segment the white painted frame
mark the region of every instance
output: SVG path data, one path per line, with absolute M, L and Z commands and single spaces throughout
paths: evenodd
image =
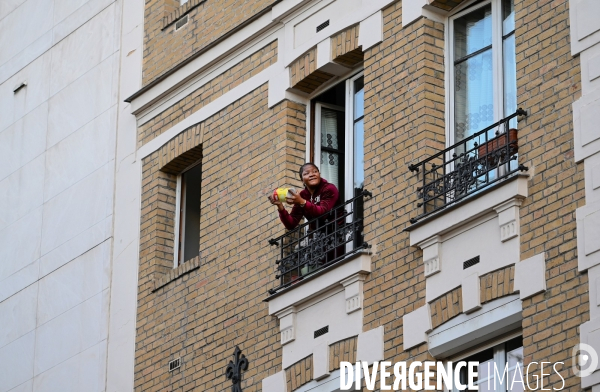
M 359 78 L 364 76 L 364 71 L 360 71 L 355 75 L 347 79 L 346 80 L 346 95 L 345 104 L 346 108 L 345 127 L 345 173 L 344 173 L 346 181 L 345 186 L 345 194 L 347 200 L 354 197 L 354 128 L 353 129 L 354 123 L 354 82 Z
M 345 185 L 344 192 L 347 201 L 353 197 L 354 167 L 354 131 L 353 127 L 354 99 L 354 81 L 363 76 L 365 71 L 361 70 L 345 79 L 345 107 L 318 102 L 315 103 L 315 125 L 314 140 L 310 140 L 310 128 L 307 133 L 307 159 L 309 159 L 311 143 L 314 143 L 314 163 L 320 168 L 321 144 L 320 146 L 321 125 L 320 121 L 321 115 L 321 111 L 323 107 L 344 112 L 345 123 L 344 126 L 345 138 L 344 155 L 344 175 Z M 338 81 L 313 95 L 312 99 L 332 87 L 342 82 Z M 307 110 L 307 119 L 310 114 Z
M 346 108 L 339 106 L 325 103 L 317 102 L 315 104 L 315 129 L 314 136 L 315 134 L 314 147 L 314 162 L 319 168 L 321 165 L 320 156 L 321 158 L 321 118 L 322 108 L 325 108 L 337 111 L 344 112 Z M 306 133 L 310 135 L 310 131 Z M 344 152 L 346 155 L 346 148 Z
M 179 251 L 179 238 L 181 238 L 181 243 L 184 247 L 185 235 L 185 215 L 181 217 L 181 210 L 185 211 L 186 208 L 184 195 L 182 194 L 183 174 L 196 166 L 201 164 L 201 159 L 186 168 L 177 176 L 176 195 L 175 218 L 174 225 L 175 223 L 174 232 L 174 261 L 173 268 L 176 268 L 187 260 L 182 260 L 178 257 Z M 180 234 L 180 227 L 182 228 L 182 232 Z M 184 258 L 183 253 L 181 258 Z
M 522 331 L 515 331 L 510 333 L 509 333 L 470 350 L 461 353 L 451 357 L 445 362 L 445 366 L 450 362 L 455 363 L 480 352 L 493 347 L 493 360 L 498 369 L 504 369 L 506 361 L 506 353 L 503 345 L 508 341 L 522 335 Z M 499 386 L 502 390 L 506 391 L 506 386 L 505 382 L 508 381 L 508 376 Z M 452 390 L 444 388 L 444 392 L 460 392 L 458 389 L 453 387 Z M 508 367 L 508 373 L 516 368 L 514 367 Z
M 176 196 L 176 203 L 174 235 L 174 261 L 173 268 L 177 268 L 180 263 L 179 256 L 179 239 L 180 234 L 179 232 L 181 216 L 181 209 L 182 195 L 181 191 L 182 185 L 182 174 L 177 175 Z
M 493 83 L 494 91 L 493 95 L 494 113 L 494 123 L 504 117 L 504 98 L 503 57 L 501 0 L 488 0 L 477 5 L 471 6 L 476 0 L 472 0 L 459 9 L 460 10 L 448 17 L 447 23 L 445 23 L 446 47 L 445 51 L 446 63 L 445 71 L 448 76 L 446 79 L 446 135 L 447 145 L 453 145 L 456 141 L 454 135 L 454 35 L 453 24 L 454 20 L 485 6 L 491 4 L 492 8 L 492 51 Z

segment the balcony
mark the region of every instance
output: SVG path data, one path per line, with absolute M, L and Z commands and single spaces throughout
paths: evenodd
M 269 244 L 279 248 L 279 257 L 276 262 L 276 278 L 279 282 L 278 286 L 269 290 L 269 294 L 273 295 L 285 289 L 309 279 L 323 271 L 331 269 L 336 265 L 369 248 L 369 244 L 364 241 L 362 232 L 364 219 L 363 208 L 365 199 L 373 196 L 368 190 L 362 190 L 357 196 L 334 208 L 329 213 L 304 223 L 292 230 L 277 238 L 269 239 Z
M 483 190 L 514 176 L 516 172 L 528 171 L 527 167 L 517 164 L 518 140 L 518 130 L 509 128 L 510 120 L 518 116 L 525 116 L 526 112 L 522 109 L 518 109 L 515 113 L 493 124 L 471 136 L 420 162 L 409 166 L 409 170 L 419 175 L 420 186 L 417 187 L 418 200 L 417 205 L 419 211 L 418 215 L 409 221 L 413 224 L 433 214 L 467 199 L 472 195 L 481 194 Z

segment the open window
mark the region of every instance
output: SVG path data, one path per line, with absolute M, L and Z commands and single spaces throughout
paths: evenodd
M 175 234 L 174 265 L 175 267 L 199 255 L 200 245 L 200 215 L 201 183 L 202 165 L 198 162 L 186 170 L 178 176 L 177 187 L 176 216 Z
M 364 81 L 363 73 L 359 73 L 340 83 L 316 97 L 311 102 L 314 109 L 314 120 L 313 152 L 311 159 L 320 168 L 322 176 L 328 181 L 334 183 L 340 192 L 340 200 L 348 200 L 356 196 L 362 191 L 364 183 Z

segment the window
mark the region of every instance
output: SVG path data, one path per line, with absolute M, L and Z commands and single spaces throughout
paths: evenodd
M 522 337 L 520 336 L 504 342 L 490 347 L 466 358 L 458 359 L 461 361 L 474 361 L 479 362 L 478 371 L 478 378 L 475 384 L 480 392 L 490 391 L 515 392 L 520 392 L 524 391 L 523 360 L 523 350 Z M 460 383 L 467 386 L 467 368 L 463 367 L 460 371 Z M 459 391 L 456 388 L 452 392 Z M 520 366 L 520 370 L 516 368 Z
M 516 111 L 516 76 L 514 0 L 489 0 L 476 3 L 450 17 L 448 25 L 450 42 L 449 47 L 449 60 L 450 98 L 450 118 L 449 145 L 455 144 Z M 516 117 L 511 121 L 510 128 L 516 128 Z
M 174 253 L 175 257 L 175 267 L 199 255 L 200 223 L 200 199 L 201 195 L 200 191 L 201 181 L 201 165 L 199 161 L 198 163 L 187 169 L 178 177 L 177 188 L 176 215 L 175 236 L 176 240 Z
M 312 102 L 314 110 L 314 154 L 313 161 L 319 166 L 322 176 L 328 181 L 334 183 L 340 192 L 340 200 L 348 200 L 359 194 L 364 184 L 364 79 L 361 72 L 316 97 Z

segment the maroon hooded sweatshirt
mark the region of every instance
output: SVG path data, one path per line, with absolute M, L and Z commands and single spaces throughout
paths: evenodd
M 324 178 L 321 178 L 321 182 L 312 196 L 306 188 L 300 192 L 301 197 L 306 201 L 304 208 L 294 204 L 290 214 L 285 208 L 279 212 L 280 219 L 286 228 L 290 230 L 294 229 L 304 216 L 307 220 L 311 220 L 332 210 L 338 201 L 339 196 L 339 192 L 335 185 L 327 182 Z M 324 218 L 323 222 L 319 221 L 320 224 L 324 224 Z

